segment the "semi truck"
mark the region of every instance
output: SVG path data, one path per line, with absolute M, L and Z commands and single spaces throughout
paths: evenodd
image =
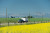
M 22 23 L 26 22 L 27 23 L 28 22 L 28 18 L 22 18 L 18 20 L 18 23 Z

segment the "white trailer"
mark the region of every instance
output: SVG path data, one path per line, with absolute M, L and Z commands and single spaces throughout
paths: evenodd
M 18 20 L 18 23 L 23 23 L 21 22 L 25 23 L 23 22 L 28 22 L 28 18 L 20 18 L 22 19 Z
M 27 22 L 28 20 L 28 18 L 20 18 L 24 21 Z

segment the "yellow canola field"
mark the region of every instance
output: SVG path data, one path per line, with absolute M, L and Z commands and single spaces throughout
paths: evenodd
M 21 25 L 17 26 L 19 25 L 15 26 L 11 26 L 7 27 L 9 26 L 0 28 L 0 33 L 50 33 L 50 23 L 39 23 L 41 24 L 37 24 L 25 25 Z

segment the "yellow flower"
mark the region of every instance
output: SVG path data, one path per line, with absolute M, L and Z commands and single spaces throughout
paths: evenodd
M 25 25 L 14 26 L 10 26 L 8 27 L 9 26 L 5 27 L 0 28 L 0 33 L 50 33 L 50 23 L 39 23 L 41 24 L 37 24 Z

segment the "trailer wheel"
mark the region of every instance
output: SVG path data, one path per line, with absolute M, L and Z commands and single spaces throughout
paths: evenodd
M 19 22 L 18 21 L 18 23 L 19 23 Z
M 24 23 L 24 22 L 23 21 L 23 23 Z
M 20 23 L 22 23 L 21 21 Z

